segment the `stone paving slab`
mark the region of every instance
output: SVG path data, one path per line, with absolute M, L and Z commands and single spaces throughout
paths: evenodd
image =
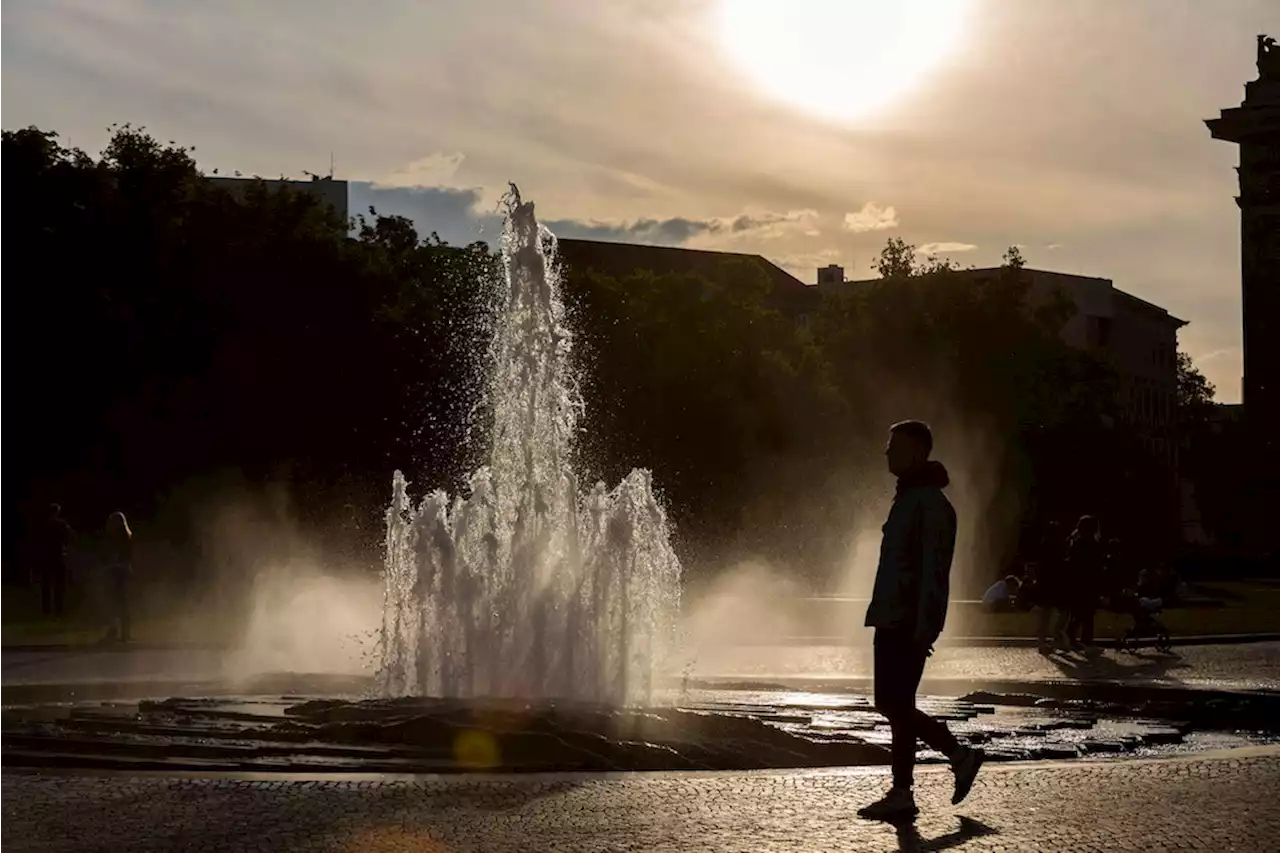
M 949 806 L 950 776 L 943 768 L 920 768 L 917 797 L 924 813 L 912 828 L 897 829 L 856 819 L 855 810 L 882 792 L 887 780 L 883 771 L 633 774 L 629 775 L 346 779 L 209 778 L 158 776 L 4 774 L 0 844 L 7 853 L 18 851 L 369 851 L 709 851 L 966 851 L 1280 851 L 1280 748 L 1257 748 L 1166 760 L 999 765 L 984 769 L 969 799 L 959 807 Z

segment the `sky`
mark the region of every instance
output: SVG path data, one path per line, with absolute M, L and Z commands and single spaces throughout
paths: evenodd
M 351 209 L 403 214 L 453 243 L 494 237 L 498 199 L 512 180 L 557 234 L 760 253 L 812 283 L 819 265 L 842 264 L 851 278 L 866 278 L 884 240 L 896 236 L 967 266 L 994 266 L 1009 246 L 1018 245 L 1032 267 L 1103 277 L 1189 321 L 1179 340 L 1229 403 L 1240 394 L 1239 229 L 1234 145 L 1212 140 L 1201 121 L 1239 103 L 1255 70 L 1255 35 L 1280 32 L 1280 7 L 1271 0 L 950 0 L 607 0 L 380 0 L 366 4 L 295 0 L 200 2 L 196 0 L 7 0 L 2 31 L 3 126 L 57 130 L 67 143 L 97 152 L 113 122 L 143 125 L 160 138 L 194 145 L 201 168 L 271 177 L 329 171 L 351 182 Z

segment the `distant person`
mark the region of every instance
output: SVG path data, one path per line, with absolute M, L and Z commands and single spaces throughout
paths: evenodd
M 1181 578 L 1176 570 L 1170 566 L 1161 571 L 1160 580 L 1160 595 L 1165 606 L 1177 606 L 1183 603 L 1190 595 L 1190 588 Z
M 106 600 L 109 618 L 108 629 L 105 639 L 109 641 L 129 642 L 131 625 L 129 601 L 132 570 L 133 548 L 133 535 L 123 512 L 116 511 L 108 517 L 104 537 L 103 550 L 106 590 Z
M 1068 541 L 1067 558 L 1070 586 L 1069 605 L 1071 616 L 1068 631 L 1068 638 L 1074 648 L 1094 647 L 1094 623 L 1100 599 L 1103 593 L 1106 553 L 1101 537 L 1101 528 L 1097 517 L 1086 515 L 1080 518 Z
M 1019 578 L 1013 575 L 1009 575 L 992 584 L 984 593 L 981 600 L 983 609 L 992 612 L 1008 612 L 1016 609 L 1016 601 L 1021 585 Z
M 1134 588 L 1137 578 L 1131 575 L 1131 564 L 1127 557 L 1121 540 L 1114 537 L 1108 540 L 1106 548 L 1104 578 L 1103 585 L 1106 599 L 1114 599 L 1122 596 L 1125 590 Z
M 1140 608 L 1145 611 L 1152 612 L 1161 610 L 1165 605 L 1164 596 L 1167 584 L 1163 570 L 1158 567 L 1143 568 L 1138 575 L 1136 592 Z
M 62 516 L 61 506 L 56 503 L 50 505 L 49 515 L 41 537 L 37 569 L 38 580 L 41 588 L 41 600 L 42 614 L 47 617 L 59 618 L 64 615 L 69 573 L 68 564 L 68 554 L 73 536 L 71 527 Z
M 1037 633 L 1037 645 L 1041 654 L 1048 654 L 1055 649 L 1069 651 L 1072 647 L 1067 631 L 1070 613 L 1068 600 L 1070 584 L 1066 575 L 1065 552 L 1065 543 L 1061 527 L 1057 522 L 1050 522 L 1041 543 L 1036 577 L 1034 583 L 1033 602 L 1039 609 Z
M 954 805 L 965 798 L 985 757 L 982 750 L 962 746 L 943 724 L 915 708 L 915 695 L 932 648 L 943 628 L 949 597 L 949 573 L 954 552 L 957 522 L 955 511 L 943 491 L 950 479 L 943 464 L 929 459 L 933 443 L 930 427 L 919 421 L 904 421 L 891 427 L 886 453 L 889 470 L 898 478 L 896 493 L 883 532 L 878 568 L 865 624 L 875 629 L 874 644 L 875 708 L 888 719 L 891 729 L 892 788 L 884 798 L 858 811 L 863 818 L 882 820 L 908 819 L 918 813 L 912 790 L 917 738 L 949 758 L 955 776 Z

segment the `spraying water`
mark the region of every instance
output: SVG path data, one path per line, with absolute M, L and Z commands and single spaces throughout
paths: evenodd
M 560 294 L 554 234 L 537 223 L 532 202 L 523 202 L 512 184 L 501 245 L 505 273 L 496 308 L 487 386 L 494 417 L 489 462 L 472 474 L 465 499 L 434 490 L 413 507 L 404 475 L 396 471 L 387 522 L 384 607 L 380 643 L 379 681 L 383 694 L 458 697 L 488 696 L 573 699 L 619 705 L 647 703 L 652 696 L 654 676 L 672 650 L 680 593 L 680 564 L 670 544 L 666 515 L 654 497 L 649 470 L 634 470 L 612 491 L 602 483 L 581 492 L 573 471 L 574 443 L 581 403 L 570 360 L 572 340 Z

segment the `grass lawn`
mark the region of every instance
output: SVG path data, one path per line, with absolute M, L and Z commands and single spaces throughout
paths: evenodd
M 1169 609 L 1160 617 L 1173 636 L 1280 633 L 1280 580 L 1257 580 L 1253 581 L 1205 582 L 1191 585 L 1196 598 L 1211 599 L 1213 603 Z M 0 638 L 4 645 L 91 645 L 103 637 L 107 628 L 86 601 L 70 600 L 68 617 L 56 620 L 41 617 L 38 589 L 7 587 L 3 591 L 3 621 L 0 625 Z M 134 615 L 133 641 L 140 644 L 184 644 L 225 645 L 235 641 L 241 625 L 211 612 L 149 609 L 143 604 Z M 985 614 L 968 605 L 955 605 L 949 618 L 959 636 L 996 637 L 1035 637 L 1038 615 L 1034 613 Z M 1095 624 L 1095 635 L 1101 639 L 1117 638 L 1132 625 L 1130 617 L 1099 611 Z
M 1221 603 L 1215 605 L 1205 604 L 1166 609 L 1160 617 L 1172 636 L 1219 635 L 1280 632 L 1280 582 L 1259 580 L 1255 581 L 1206 582 L 1192 584 L 1192 592 L 1198 598 L 1213 599 Z M 974 614 L 965 619 L 965 634 L 972 636 L 1010 637 L 1035 637 L 1038 614 L 1033 613 Z M 1095 621 L 1095 635 L 1100 638 L 1113 638 L 1122 635 L 1133 623 L 1129 616 L 1099 611 Z
M 5 586 L 2 595 L 3 620 L 0 624 L 0 641 L 4 646 L 19 645 L 91 645 L 103 639 L 108 627 L 90 602 L 72 593 L 66 603 L 66 614 L 60 619 L 46 618 L 41 613 L 39 589 Z M 156 613 L 143 606 L 133 614 L 132 641 L 142 644 L 222 644 L 230 642 L 235 635 L 236 626 L 212 614 Z

